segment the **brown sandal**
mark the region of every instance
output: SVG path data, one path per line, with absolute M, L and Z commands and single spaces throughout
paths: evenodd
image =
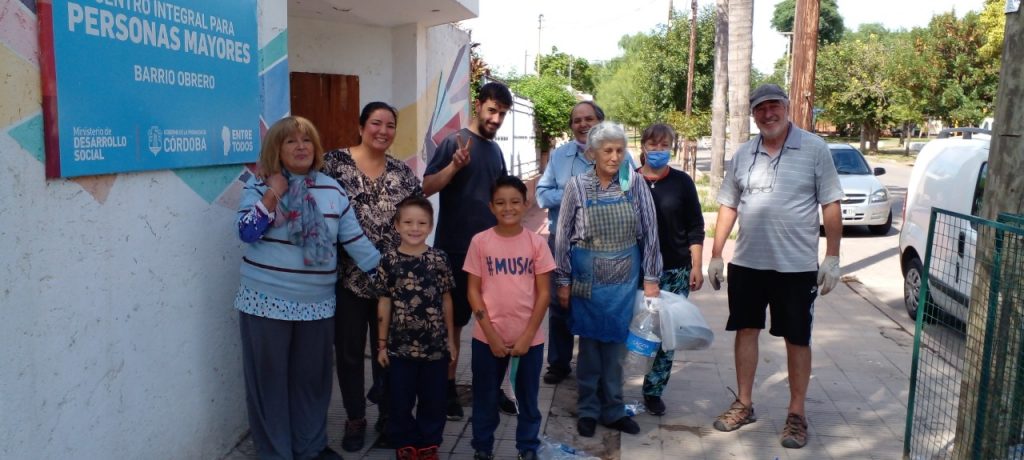
M 807 431 L 808 425 L 804 417 L 794 413 L 790 413 L 787 417 L 785 426 L 781 438 L 781 446 L 795 449 L 804 447 L 807 443 L 808 435 Z
M 756 421 L 753 405 L 747 406 L 741 402 L 735 392 L 733 392 L 736 399 L 731 405 L 729 409 L 719 415 L 713 425 L 717 430 L 727 432 L 733 431 L 744 425 L 752 423 Z

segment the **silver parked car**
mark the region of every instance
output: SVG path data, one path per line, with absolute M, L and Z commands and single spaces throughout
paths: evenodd
M 889 233 L 892 223 L 891 199 L 887 189 L 876 177 L 885 174 L 885 169 L 880 167 L 871 168 L 861 152 L 847 144 L 828 144 L 840 179 L 844 196 L 841 202 L 843 226 L 865 225 L 874 235 L 885 235 Z

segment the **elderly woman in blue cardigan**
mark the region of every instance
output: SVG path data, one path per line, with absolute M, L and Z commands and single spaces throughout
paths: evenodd
M 259 175 L 247 181 L 239 209 L 238 228 L 240 239 L 247 244 L 241 266 L 241 283 L 233 305 L 239 310 L 247 406 L 252 437 L 261 459 L 341 459 L 340 455 L 327 447 L 326 422 L 331 393 L 337 252 L 339 248 L 349 254 L 361 270 L 371 273 L 379 261 L 379 253 L 363 233 L 344 191 L 337 181 L 319 172 L 324 155 L 316 128 L 302 117 L 286 117 L 273 125 L 266 134 L 259 160 Z

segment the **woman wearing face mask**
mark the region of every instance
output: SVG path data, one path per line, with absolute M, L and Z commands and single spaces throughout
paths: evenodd
M 705 236 L 702 212 L 694 182 L 686 173 L 668 166 L 670 151 L 675 140 L 675 134 L 672 128 L 665 124 L 654 124 L 646 129 L 641 136 L 641 167 L 637 170 L 644 178 L 653 198 L 657 216 L 660 250 L 663 261 L 663 270 L 660 280 L 660 289 L 687 297 L 689 292 L 699 290 L 703 284 L 702 265 L 702 246 Z M 674 350 L 659 350 L 651 370 L 645 377 L 643 387 L 645 408 L 653 415 L 665 414 L 666 407 L 661 396 L 670 376 Z

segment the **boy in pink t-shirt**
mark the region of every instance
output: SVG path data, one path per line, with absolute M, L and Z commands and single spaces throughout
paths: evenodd
M 540 444 L 539 437 L 541 415 L 538 406 L 539 381 L 543 362 L 544 335 L 540 330 L 550 299 L 550 274 L 556 266 L 545 239 L 523 228 L 522 220 L 527 209 L 526 186 L 517 177 L 505 176 L 498 179 L 492 188 L 489 207 L 497 219 L 497 225 L 474 236 L 469 247 L 463 270 L 469 274 L 467 295 L 476 320 L 472 339 L 473 437 L 474 459 L 493 459 L 494 433 L 499 421 L 498 404 L 500 385 L 511 360 L 518 360 L 514 392 L 519 404 L 516 435 L 516 445 L 520 459 L 534 459 Z

